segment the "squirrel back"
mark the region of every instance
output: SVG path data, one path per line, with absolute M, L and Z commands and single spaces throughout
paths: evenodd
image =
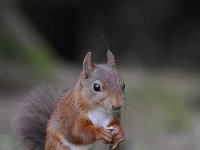
M 20 138 L 19 142 L 20 141 L 27 146 L 27 150 L 44 150 L 45 148 L 45 144 L 46 132 L 47 124 L 54 110 L 56 105 L 60 98 L 59 97 L 61 96 L 61 92 L 48 88 L 44 89 L 45 88 L 41 88 L 34 91 L 29 95 L 25 97 L 25 101 L 21 104 L 19 109 L 20 111 L 18 115 L 15 119 L 15 126 L 14 126 L 17 137 L 18 138 Z

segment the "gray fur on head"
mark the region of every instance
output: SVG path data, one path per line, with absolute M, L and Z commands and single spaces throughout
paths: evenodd
M 94 108 L 96 107 L 101 108 L 106 111 L 108 112 L 112 111 L 112 107 L 113 103 L 117 103 L 121 104 L 123 101 L 123 95 L 124 95 L 123 91 L 123 87 L 124 83 L 119 73 L 116 68 L 114 55 L 108 49 L 107 54 L 107 63 L 105 64 L 95 64 L 91 70 L 90 72 L 90 76 L 84 80 L 82 80 L 83 91 L 82 94 L 85 99 L 90 102 L 90 104 L 94 106 Z M 84 66 L 83 71 L 85 71 L 85 68 L 90 68 L 92 63 L 93 64 L 94 64 L 90 58 L 88 62 L 88 58 L 86 54 L 86 58 L 84 60 L 84 64 L 90 66 Z M 93 90 L 94 83 L 98 83 L 101 87 L 101 91 L 97 92 Z M 90 55 L 91 57 L 91 52 Z

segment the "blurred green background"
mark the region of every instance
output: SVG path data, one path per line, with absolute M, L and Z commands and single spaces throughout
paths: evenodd
M 18 103 L 32 90 L 38 87 L 47 85 L 57 88 L 70 87 L 74 86 L 79 76 L 81 70 L 83 58 L 87 51 L 91 51 L 97 63 L 105 61 L 106 55 L 106 46 L 99 34 L 103 34 L 108 43 L 111 50 L 115 55 L 119 70 L 126 83 L 126 104 L 123 110 L 123 115 L 122 120 L 126 133 L 126 141 L 121 147 L 126 150 L 200 150 L 200 144 L 200 69 L 200 3 L 196 0 L 191 1 L 187 0 L 160 0 L 150 1 L 126 0 L 122 1 L 118 0 L 114 1 L 98 0 L 60 0 L 56 1 L 42 0 L 1 0 L 0 3 L 0 149 L 5 150 L 22 149 L 16 145 L 18 144 L 12 128 L 13 124 L 12 121 L 15 116 Z

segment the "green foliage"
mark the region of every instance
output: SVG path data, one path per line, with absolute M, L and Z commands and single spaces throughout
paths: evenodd
M 50 48 L 45 45 L 45 44 L 37 42 L 38 43 L 30 43 L 25 45 L 27 46 L 22 46 L 19 42 L 11 37 L 10 37 L 3 35 L 2 37 L 1 35 L 0 48 L 0 58 L 5 64 L 8 63 L 15 63 L 22 66 L 25 66 L 31 70 L 35 74 L 46 77 L 46 76 L 50 76 L 54 67 L 54 61 L 55 61 L 50 50 Z

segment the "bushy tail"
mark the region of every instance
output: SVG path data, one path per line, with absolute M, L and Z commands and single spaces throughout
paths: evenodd
M 20 107 L 20 112 L 18 116 L 15 120 L 15 130 L 17 135 L 17 139 L 18 137 L 22 143 L 26 145 L 28 150 L 44 150 L 45 148 L 45 141 L 47 124 L 58 100 L 61 94 L 48 88 L 46 89 L 39 89 L 33 92 L 27 97 L 26 96 L 25 100 Z

